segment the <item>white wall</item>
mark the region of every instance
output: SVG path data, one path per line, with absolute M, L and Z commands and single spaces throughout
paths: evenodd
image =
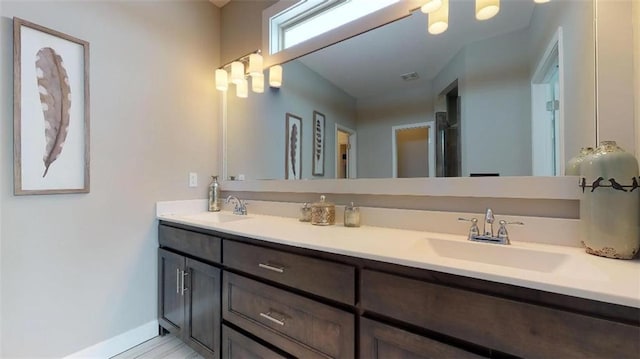
M 262 11 L 275 3 L 279 0 L 262 0 L 258 1 L 236 0 L 232 0 L 221 9 L 221 64 L 225 64 L 239 57 L 259 49 L 266 50 L 262 48 Z
M 207 1 L 127 2 L 3 1 L 0 20 L 2 44 L 0 60 L 2 113 L 0 158 L 1 242 L 0 248 L 2 349 L 0 357 L 62 357 L 155 320 L 157 297 L 156 271 L 157 225 L 154 216 L 154 202 L 161 200 L 204 198 L 206 194 L 206 175 L 216 172 L 218 103 L 212 79 L 213 70 L 219 65 L 219 10 Z M 12 98 L 12 16 L 18 17 L 90 41 L 91 51 L 91 194 L 14 197 L 12 185 L 12 110 L 7 100 Z M 199 187 L 187 188 L 188 171 L 200 173 Z
M 227 156 L 228 160 L 227 169 L 229 175 L 244 174 L 246 179 L 284 179 L 285 167 L 285 132 L 286 114 L 290 113 L 302 118 L 302 178 L 308 179 L 312 178 L 312 143 L 313 137 L 312 116 L 314 110 L 325 115 L 325 169 L 324 176 L 314 178 L 335 178 L 335 123 L 354 129 L 356 115 L 355 100 L 343 91 L 314 72 L 297 60 L 283 65 L 283 86 L 279 89 L 272 89 L 267 86 L 263 94 L 250 93 L 247 99 L 238 99 L 235 94 L 235 86 L 231 86 L 227 96 L 228 104 L 227 127 Z

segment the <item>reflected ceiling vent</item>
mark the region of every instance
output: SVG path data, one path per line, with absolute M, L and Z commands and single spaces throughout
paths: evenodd
M 401 78 L 405 81 L 411 81 L 419 79 L 419 76 L 417 72 L 410 72 L 412 73 L 408 73 L 401 75 Z

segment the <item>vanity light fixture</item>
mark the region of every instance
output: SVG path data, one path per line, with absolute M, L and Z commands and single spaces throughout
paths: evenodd
M 254 93 L 263 93 L 265 86 L 265 77 L 263 69 L 263 58 L 260 49 L 232 61 L 215 70 L 215 79 L 216 89 L 220 91 L 227 91 L 229 88 L 229 84 L 236 84 L 236 97 L 243 98 L 248 97 L 248 78 L 251 77 L 251 88 Z M 277 79 L 278 83 L 277 87 L 280 87 L 282 82 L 282 70 L 279 65 L 280 69 Z
M 428 14 L 428 33 L 435 35 L 440 34 L 447 30 L 448 26 L 449 8 L 449 0 L 442 0 L 441 6 L 436 10 Z
M 541 3 L 539 4 L 543 3 L 546 3 L 550 1 L 551 0 L 534 0 L 535 3 Z
M 275 65 L 269 68 L 269 83 L 270 87 L 279 88 L 281 87 L 282 83 L 282 67 L 279 65 Z
M 442 0 L 428 0 L 426 3 L 421 6 L 421 11 L 424 13 L 428 14 L 438 9 L 442 4 Z
M 217 69 L 215 72 L 215 77 L 216 89 L 220 91 L 227 91 L 228 89 L 228 74 L 226 70 L 222 69 Z
M 261 72 L 259 73 L 251 76 L 251 79 L 252 91 L 256 93 L 263 93 L 264 91 L 264 74 Z
M 476 12 L 476 19 L 481 21 L 489 19 L 497 15 L 500 9 L 500 0 L 475 0 Z

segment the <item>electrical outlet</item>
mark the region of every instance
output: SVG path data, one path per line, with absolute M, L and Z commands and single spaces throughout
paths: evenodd
M 189 175 L 189 187 L 197 187 L 198 183 L 198 177 L 197 173 L 193 172 L 190 172 Z

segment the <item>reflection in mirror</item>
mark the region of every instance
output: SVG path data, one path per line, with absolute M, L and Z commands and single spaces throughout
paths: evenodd
M 245 179 L 285 179 L 285 129 L 287 112 L 302 118 L 300 148 L 302 179 L 482 176 L 545 176 L 562 175 L 565 163 L 583 147 L 594 145 L 595 138 L 593 2 L 580 0 L 557 0 L 541 5 L 529 0 L 504 1 L 497 17 L 482 22 L 475 20 L 473 1 L 451 0 L 449 30 L 437 36 L 426 33 L 426 16 L 418 11 L 406 17 L 360 35 L 283 64 L 283 83 L 280 89 L 267 89 L 264 94 L 251 93 L 248 99 L 238 99 L 231 91 L 227 97 L 227 134 L 226 167 L 228 176 L 244 175 Z M 319 145 L 314 135 L 313 111 L 324 114 L 324 173 L 314 176 L 313 156 Z

